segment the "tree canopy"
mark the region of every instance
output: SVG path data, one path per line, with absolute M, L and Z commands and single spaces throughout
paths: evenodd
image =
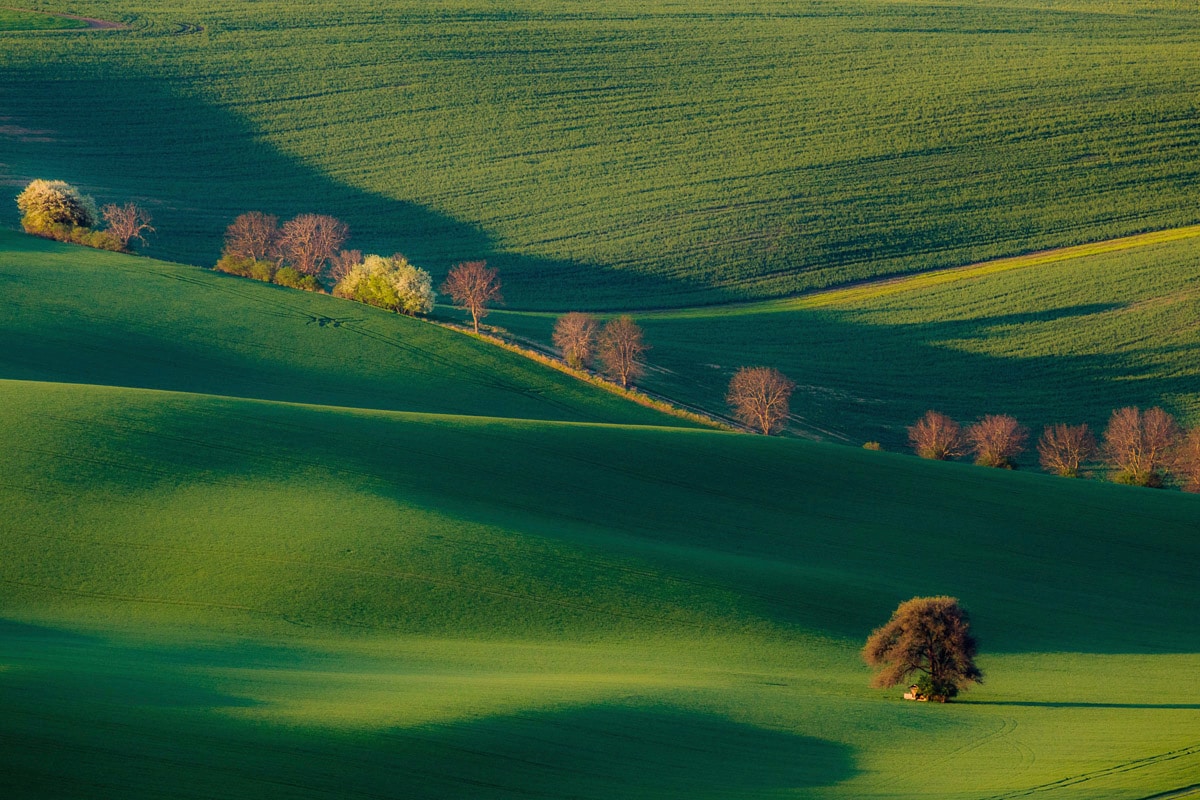
M 978 645 L 969 630 L 969 620 L 966 611 L 959 606 L 957 598 L 938 596 L 934 597 L 915 597 L 900 604 L 887 624 L 871 633 L 862 652 L 863 660 L 877 671 L 871 685 L 878 687 L 892 687 L 918 674 L 916 683 L 922 696 L 944 702 L 954 697 L 971 683 L 983 683 L 983 673 L 974 663 Z

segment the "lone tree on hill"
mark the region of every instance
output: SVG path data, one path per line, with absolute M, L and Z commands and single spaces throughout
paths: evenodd
M 233 258 L 251 261 L 260 261 L 273 260 L 280 232 L 278 217 L 253 210 L 240 215 L 226 228 L 224 254 Z
M 598 322 L 592 315 L 578 312 L 570 312 L 558 318 L 552 336 L 553 344 L 559 348 L 565 361 L 571 366 L 577 369 L 590 366 L 595 353 Z
M 488 268 L 485 261 L 462 262 L 451 269 L 441 287 L 441 291 L 450 296 L 455 305 L 471 313 L 475 333 L 479 333 L 479 320 L 486 316 L 489 306 L 503 302 L 500 283 L 497 276 L 497 270 Z
M 1062 423 L 1046 427 L 1037 446 L 1041 466 L 1048 472 L 1064 477 L 1078 477 L 1081 465 L 1092 457 L 1096 451 L 1095 438 L 1087 425 L 1069 426 Z
M 336 255 L 349 234 L 348 225 L 332 216 L 315 214 L 303 214 L 285 222 L 280 232 L 276 249 L 277 256 L 302 274 L 319 277 L 327 262 Z
M 1174 417 L 1158 407 L 1150 408 L 1143 413 L 1136 407 L 1126 407 L 1114 411 L 1104 434 L 1104 452 L 1109 464 L 1117 470 L 1114 480 L 1119 483 L 1159 488 L 1163 485 L 1163 474 L 1170 466 L 1171 452 L 1179 438 L 1180 432 Z
M 1014 459 L 1024 452 L 1029 430 L 1019 424 L 1015 418 L 1007 415 L 988 415 L 965 431 L 965 436 L 976 456 L 976 465 L 1007 469 L 1014 469 Z
M 743 367 L 736 372 L 730 382 L 726 398 L 735 415 L 740 421 L 766 435 L 776 432 L 782 428 L 790 412 L 789 401 L 796 384 L 776 369 L 764 367 Z
M 101 210 L 108 227 L 107 232 L 114 236 L 124 250 L 129 250 L 132 241 L 136 239 L 145 245 L 146 241 L 144 233 L 153 233 L 155 229 L 151 225 L 152 219 L 146 211 L 135 203 L 129 202 L 123 205 L 109 204 L 104 206 Z
M 965 444 L 960 426 L 953 419 L 939 412 L 930 410 L 912 426 L 907 429 L 910 442 L 917 454 L 922 458 L 938 460 L 948 460 L 962 455 L 965 451 Z
M 604 367 L 604 372 L 610 377 L 620 381 L 622 388 L 628 388 L 629 384 L 644 375 L 645 369 L 642 357 L 649 346 L 644 344 L 642 330 L 629 315 L 624 315 L 607 322 L 600 333 L 597 354 Z
M 899 684 L 915 674 L 920 676 L 916 682 L 917 692 L 921 697 L 944 702 L 954 697 L 972 683 L 983 683 L 983 674 L 974 662 L 977 651 L 977 644 L 969 629 L 968 615 L 953 597 L 940 596 L 936 597 L 915 597 L 900 604 L 887 624 L 871 633 L 862 652 L 863 661 L 877 670 L 871 686 L 886 688 Z

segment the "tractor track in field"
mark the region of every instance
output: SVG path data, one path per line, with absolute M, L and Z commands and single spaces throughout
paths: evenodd
M 1076 787 L 1094 780 L 1143 769 L 1179 759 L 1200 756 L 1200 743 L 1166 752 L 1063 778 L 1050 782 L 986 797 L 982 800 L 1011 800 L 1035 795 L 1044 792 Z M 1200 789 L 1199 784 L 1149 796 L 1143 800 L 1164 800 L 1187 797 Z

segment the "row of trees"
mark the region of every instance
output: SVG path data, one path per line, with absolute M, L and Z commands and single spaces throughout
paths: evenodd
M 651 348 L 645 343 L 642 330 L 630 316 L 624 315 L 613 319 L 602 325 L 591 315 L 579 312 L 572 312 L 558 318 L 551 339 L 560 350 L 565 361 L 575 369 L 589 369 L 598 361 L 603 373 L 626 388 L 645 375 L 644 353 Z
M 149 214 L 139 205 L 129 202 L 122 205 L 110 204 L 98 208 L 94 198 L 81 192 L 75 187 L 63 181 L 39 180 L 31 181 L 16 198 L 23 229 L 28 233 L 46 238 L 119 252 L 130 252 L 134 242 L 146 243 L 145 235 L 154 231 Z M 105 229 L 98 228 L 102 220 L 106 225 Z
M 1200 492 L 1200 426 L 1184 432 L 1171 414 L 1158 407 L 1142 410 L 1132 406 L 1114 410 L 1099 443 L 1086 423 L 1074 426 L 1062 424 L 1046 426 L 1036 446 L 1041 466 L 1047 471 L 1065 477 L 1079 477 L 1084 465 L 1098 457 L 1112 470 L 1113 480 L 1120 483 L 1153 487 L 1162 487 L 1168 475 L 1175 474 L 1183 483 L 1185 491 Z M 978 465 L 1011 469 L 1027 446 L 1030 431 L 1008 415 L 989 415 L 965 429 L 947 415 L 931 410 L 907 430 L 914 452 L 924 458 L 946 460 L 972 455 Z

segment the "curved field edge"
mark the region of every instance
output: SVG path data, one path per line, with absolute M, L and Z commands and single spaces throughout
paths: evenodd
M 2 773 L 11 797 L 84 797 L 115 789 L 127 797 L 247 795 L 271 786 L 301 796 L 507 797 L 515 793 L 663 798 L 685 792 L 700 797 L 992 797 L 1046 787 L 1044 797 L 1132 797 L 1184 785 L 1197 760 L 1196 686 L 1177 677 L 1197 668 L 1198 632 L 1190 604 L 1200 551 L 1194 532 L 1197 498 L 972 469 L 833 446 L 695 430 L 490 419 L 323 407 L 105 387 L 0 380 L 0 444 L 7 456 L 0 488 L 0 643 Z M 918 706 L 868 688 L 856 647 L 901 598 L 940 591 L 958 594 L 973 612 L 989 679 L 955 706 Z M 913 740 L 940 756 L 913 765 Z
M 504 274 L 510 299 L 524 307 L 660 307 L 777 296 L 881 275 L 923 271 L 1033 249 L 1194 223 L 1195 135 L 1190 84 L 1198 19 L 1193 8 L 1087 3 L 1053 9 L 877 3 L 625 5 L 589 12 L 547 0 L 498 11 L 474 2 L 454 2 L 434 13 L 421 4 L 261 3 L 244 8 L 200 0 L 167 4 L 96 3 L 90 13 L 138 17 L 138 29 L 112 36 L 26 38 L 3 55 L 6 112 L 20 129 L 45 133 L 7 139 L 5 180 L 15 185 L 51 167 L 106 200 L 142 199 L 161 223 L 156 246 L 173 258 L 212 264 L 223 226 L 251 207 L 284 215 L 317 210 L 345 217 L 364 251 L 401 252 L 439 274 L 459 259 L 486 258 Z M 1129 62 L 1138 64 L 1137 92 L 1130 92 Z M 185 24 L 203 35 L 173 36 Z
M 0 322 L 0 377 L 164 389 L 354 407 L 567 420 L 692 425 L 483 342 L 427 323 L 336 298 L 290 290 L 182 265 L 60 244 L 0 230 L 0 278 L 7 310 Z
M 1194 353 L 1200 345 L 1199 239 L 1187 228 L 975 265 L 971 267 L 856 286 L 783 301 L 637 314 L 646 333 L 651 369 L 644 382 L 649 390 L 720 414 L 725 408 L 725 389 L 739 366 L 763 364 L 781 369 L 799 384 L 792 401 L 791 432 L 854 443 L 876 440 L 893 449 L 907 449 L 905 427 L 933 407 L 968 423 L 986 414 L 1013 414 L 1038 436 L 1044 424 L 1085 422 L 1100 432 L 1113 408 L 1162 405 L 1188 426 L 1200 421 L 1200 397 Z M 515 335 L 549 347 L 553 315 L 498 311 L 493 322 Z M 1036 454 L 1027 454 L 1021 465 L 1035 466 Z

